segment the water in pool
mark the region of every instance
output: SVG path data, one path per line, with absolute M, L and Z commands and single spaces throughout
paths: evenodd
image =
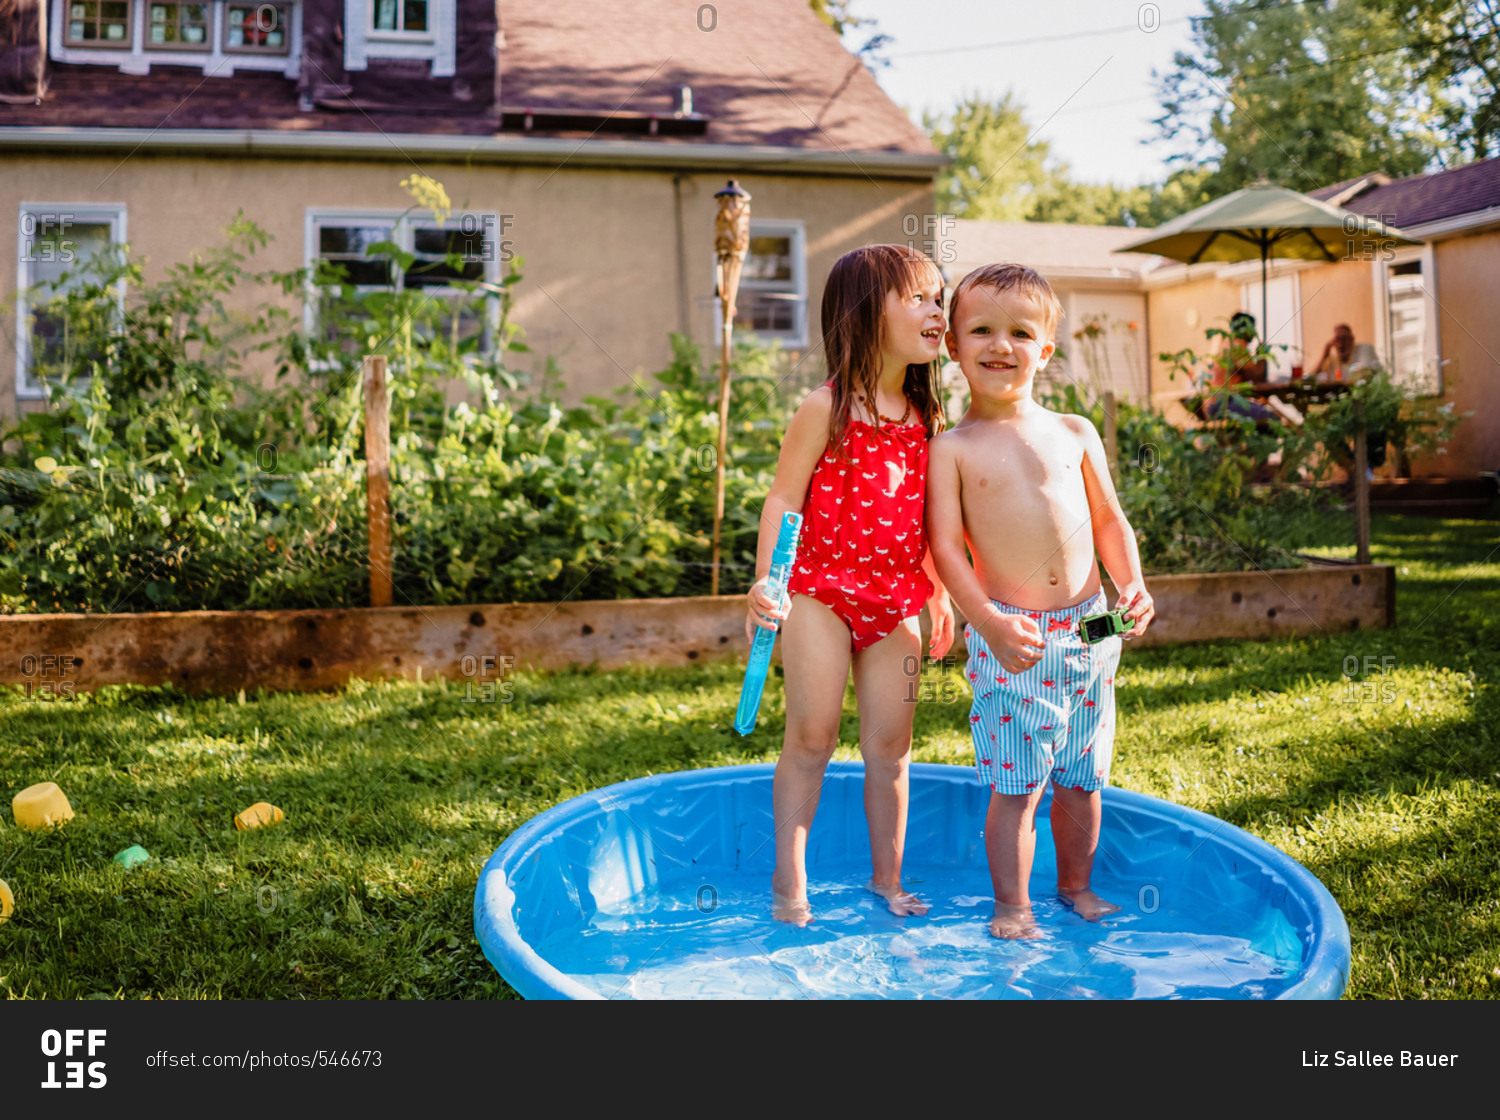
M 985 869 L 923 869 L 909 863 L 905 886 L 933 905 L 926 918 L 897 918 L 857 884 L 814 880 L 809 887 L 815 922 L 800 930 L 770 918 L 768 876 L 718 877 L 712 884 L 690 881 L 631 898 L 576 925 L 554 929 L 536 947 L 542 957 L 586 987 L 608 998 L 819 998 L 824 997 L 1016 999 L 1078 998 L 1274 998 L 1289 985 L 1302 962 L 1303 943 L 1281 910 L 1260 905 L 1231 906 L 1174 884 L 1163 894 L 1147 884 L 1096 871 L 1093 888 L 1123 910 L 1095 924 L 1076 917 L 1033 879 L 1033 904 L 1043 937 L 1032 941 L 999 941 L 987 932 L 993 904 Z

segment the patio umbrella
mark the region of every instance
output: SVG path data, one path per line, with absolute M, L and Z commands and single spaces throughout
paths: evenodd
M 1271 257 L 1334 262 L 1350 259 L 1372 260 L 1387 248 L 1418 244 L 1396 229 L 1374 219 L 1345 210 L 1281 186 L 1261 182 L 1228 194 L 1149 231 L 1149 236 L 1115 250 L 1119 252 L 1151 253 L 1188 263 L 1261 260 L 1262 284 L 1261 337 L 1267 338 L 1267 262 Z

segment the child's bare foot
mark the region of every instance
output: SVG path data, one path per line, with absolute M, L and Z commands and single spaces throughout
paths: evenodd
M 1059 898 L 1081 917 L 1090 921 L 1097 921 L 1108 915 L 1120 911 L 1120 906 L 1106 901 L 1089 889 L 1073 890 L 1058 887 Z
M 991 935 L 1003 939 L 1037 939 L 1041 937 L 1041 932 L 1036 923 L 1030 903 L 1019 905 L 1005 904 L 997 901 L 990 929 Z
M 906 891 L 899 885 L 889 887 L 877 885 L 873 880 L 866 884 L 866 889 L 884 898 L 891 912 L 897 916 L 921 916 L 928 913 L 929 905 Z
M 785 896 L 773 891 L 773 906 L 772 915 L 774 919 L 794 925 L 800 928 L 805 926 L 811 922 L 813 915 L 805 895 Z

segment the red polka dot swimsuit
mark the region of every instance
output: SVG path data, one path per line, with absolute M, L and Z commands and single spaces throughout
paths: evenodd
M 849 628 L 854 652 L 869 647 L 891 633 L 903 620 L 916 615 L 934 590 L 921 565 L 927 549 L 924 519 L 928 434 L 924 424 L 883 423 L 879 428 L 851 418 L 842 439 L 843 458 L 830 445 L 815 468 L 802 512 L 804 522 L 789 590 L 794 595 L 806 595 L 828 606 Z

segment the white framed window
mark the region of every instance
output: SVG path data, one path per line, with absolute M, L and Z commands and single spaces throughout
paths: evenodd
M 369 0 L 369 18 L 368 33 L 373 38 L 431 39 L 434 33 L 431 16 L 429 0 Z
M 224 9 L 222 48 L 227 53 L 286 55 L 291 47 L 292 5 L 285 2 L 259 2 L 255 3 L 227 3 Z
M 302 4 L 291 0 L 62 0 L 51 7 L 51 29 L 47 38 L 50 57 L 59 63 L 113 65 L 124 73 L 147 74 L 153 65 L 200 66 L 206 77 L 230 77 L 238 70 L 270 70 L 296 78 L 300 69 Z
M 453 77 L 456 73 L 457 0 L 344 0 L 344 61 L 346 70 L 358 71 L 367 69 L 371 59 L 397 59 L 428 62 L 433 78 Z
M 310 273 L 321 260 L 342 267 L 349 283 L 362 292 L 394 287 L 422 291 L 436 299 L 449 301 L 448 326 L 458 341 L 479 336 L 479 352 L 488 355 L 493 348 L 499 308 L 498 298 L 487 296 L 482 306 L 475 306 L 475 295 L 453 285 L 457 282 L 499 282 L 501 259 L 501 215 L 494 212 L 468 211 L 451 213 L 440 225 L 431 211 L 347 210 L 309 208 L 306 220 L 306 260 Z M 369 252 L 372 247 L 385 240 L 417 258 L 405 269 L 388 255 Z M 308 301 L 306 319 L 309 334 L 318 329 L 318 318 L 327 293 L 313 291 Z
M 750 243 L 736 299 L 735 331 L 748 331 L 763 340 L 779 340 L 786 348 L 797 349 L 807 346 L 807 279 L 804 223 L 800 221 L 752 219 L 750 225 Z M 715 324 L 717 330 L 722 322 L 716 309 Z
M 184 3 L 171 0 L 147 0 L 145 46 L 153 50 L 166 49 L 204 52 L 210 50 L 212 45 L 212 5 L 204 3 Z
M 1377 347 L 1394 382 L 1423 396 L 1441 396 L 1444 391 L 1439 341 L 1436 296 L 1433 290 L 1435 263 L 1430 244 L 1393 250 L 1390 260 L 1376 262 L 1378 295 L 1377 318 Z
M 68 0 L 59 6 L 65 19 L 63 41 L 70 46 L 131 50 L 132 46 L 133 6 L 135 0 Z
M 16 390 L 18 398 L 39 399 L 47 394 L 35 374 L 37 366 L 64 353 L 69 341 L 67 315 L 53 306 L 57 293 L 72 289 L 86 281 L 85 268 L 91 258 L 126 240 L 126 213 L 124 204 L 59 204 L 22 202 L 19 207 L 16 321 Z M 31 292 L 38 284 L 57 284 L 52 291 Z M 125 292 L 122 280 L 117 297 L 123 311 Z

